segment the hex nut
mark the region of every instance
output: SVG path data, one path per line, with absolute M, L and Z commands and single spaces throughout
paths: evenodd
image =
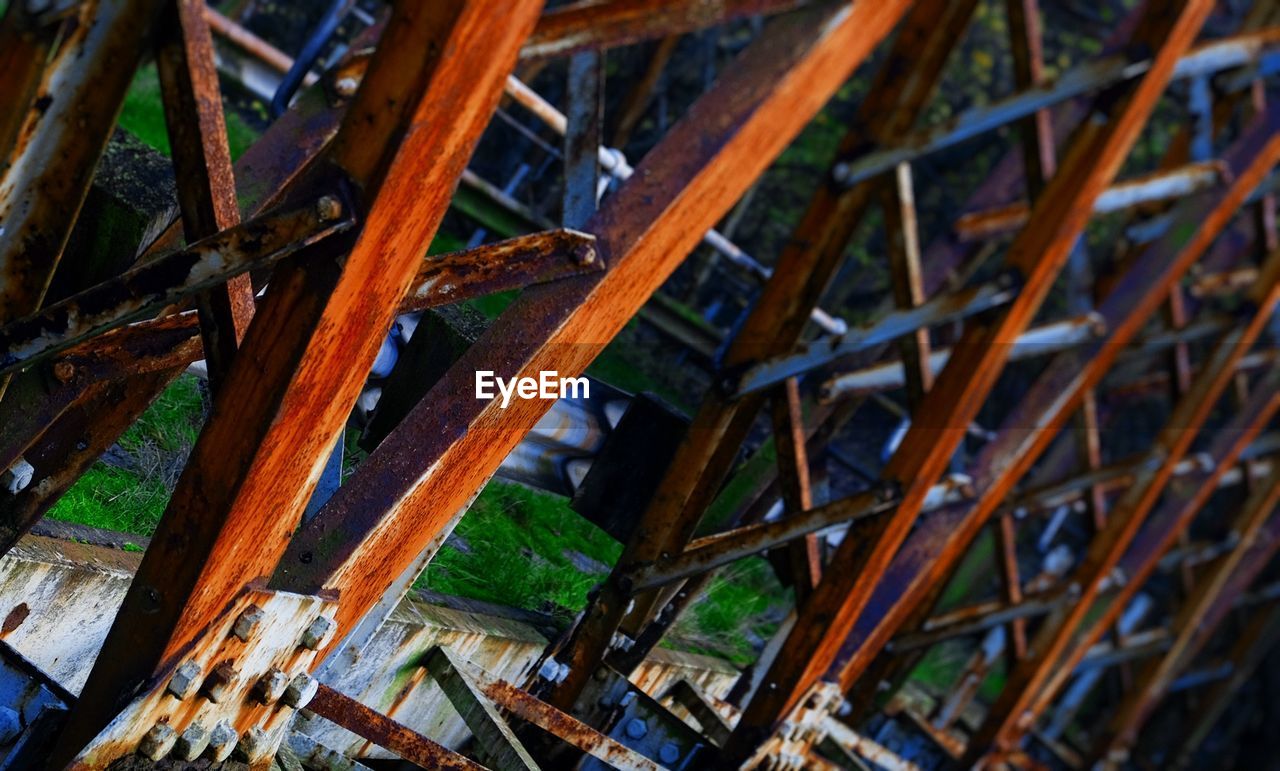
M 244 759 L 252 763 L 263 759 L 273 751 L 271 735 L 259 727 L 253 726 L 241 735 L 237 750 L 246 757 Z
M 201 680 L 202 672 L 200 666 L 193 661 L 186 661 L 179 666 L 170 680 L 167 688 L 168 692 L 178 699 L 183 700 L 194 694 L 197 690 Z
M 340 96 L 344 98 L 349 98 L 355 95 L 358 89 L 359 81 L 356 77 L 349 76 L 338 78 L 334 85 L 335 92 Z
M 243 642 L 247 642 L 260 625 L 265 617 L 265 612 L 256 605 L 250 605 L 237 618 L 233 626 L 232 633 Z
M 343 207 L 341 202 L 336 196 L 326 195 L 318 199 L 315 206 L 315 212 L 318 219 L 322 222 L 329 222 L 337 219 L 342 215 Z
M 177 732 L 166 723 L 156 723 L 141 740 L 138 749 L 139 753 L 151 760 L 159 760 L 163 758 L 174 748 L 177 738 Z
M 239 685 L 240 674 L 230 662 L 223 662 L 216 667 L 205 680 L 203 687 L 204 694 L 212 703 L 222 703 L 232 698 Z
M 260 703 L 268 705 L 280 700 L 290 682 L 287 674 L 278 668 L 272 668 L 258 680 L 254 688 L 254 696 Z
M 319 683 L 306 672 L 296 675 L 285 689 L 282 698 L 283 703 L 295 709 L 301 709 L 307 706 L 318 691 Z
M 227 721 L 222 721 L 217 724 L 210 733 L 209 741 L 207 747 L 212 759 L 216 761 L 226 760 L 233 752 L 239 739 L 238 735 L 233 726 Z
M 187 761 L 196 760 L 210 744 L 210 732 L 199 724 L 192 724 L 178 737 L 175 748 L 175 754 L 179 759 Z
M 300 642 L 301 646 L 309 650 L 318 650 L 326 643 L 336 627 L 335 622 L 323 615 L 313 620 L 304 631 Z

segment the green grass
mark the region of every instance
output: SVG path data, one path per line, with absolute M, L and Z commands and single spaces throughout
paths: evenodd
M 703 654 L 721 656 L 738 666 L 746 666 L 758 657 L 761 644 L 775 634 L 789 604 L 789 591 L 782 587 L 769 563 L 761 557 L 751 557 L 737 562 L 719 571 L 699 598 L 695 599 L 677 622 L 664 642 L 664 646 Z
M 154 63 L 148 63 L 138 69 L 125 97 L 119 121 L 120 127 L 157 151 L 170 155 L 170 149 L 157 70 Z M 224 111 L 228 137 L 228 144 L 232 159 L 238 159 L 257 137 L 257 133 L 238 113 Z
M 463 518 L 453 534 L 465 544 L 462 549 L 447 544 L 432 562 L 417 584 L 442 593 L 473 598 L 567 618 L 585 607 L 589 590 L 602 580 L 606 571 L 584 571 L 575 566 L 565 552 L 578 552 L 606 566 L 613 566 L 621 552 L 621 545 L 572 510 L 566 499 L 512 484 L 496 481 L 489 483 Z
M 198 381 L 192 375 L 182 375 L 170 385 L 118 442 L 120 463 L 114 465 L 98 460 L 54 505 L 47 515 L 55 519 L 120 532 L 151 535 L 162 516 L 183 463 L 200 429 L 204 412 Z

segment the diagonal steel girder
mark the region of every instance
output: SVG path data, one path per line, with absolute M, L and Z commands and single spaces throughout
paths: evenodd
M 998 751 L 1012 749 L 1065 682 L 1071 671 L 1154 569 L 1158 560 L 1216 487 L 1217 478 L 1225 473 L 1251 439 L 1259 433 L 1280 402 L 1273 369 L 1232 425 L 1221 433 L 1210 454 L 1217 466 L 1191 497 L 1175 494 L 1166 497 L 1151 519 L 1152 525 L 1161 524 L 1149 547 L 1140 540 L 1135 544 L 1142 561 L 1129 573 L 1130 579 L 1117 595 L 1108 599 L 1106 609 L 1097 619 L 1085 621 L 1104 583 L 1129 548 L 1217 400 L 1234 377 L 1236 364 L 1263 331 L 1280 296 L 1280 253 L 1274 253 L 1250 297 L 1253 315 L 1243 326 L 1231 331 L 1220 341 L 1188 391 L 1180 399 L 1149 455 L 1157 466 L 1139 477 L 1111 510 L 1105 528 L 1099 532 L 1069 580 L 1080 587 L 1080 598 L 1058 616 L 1047 621 L 1037 634 L 1032 654 L 1015 668 L 966 751 L 966 758 L 976 761 L 991 747 Z
M 1111 182 L 1167 84 L 1177 60 L 1194 39 L 1213 4 L 1202 0 L 1149 6 L 1139 38 L 1151 43 L 1157 52 L 1150 72 L 1138 83 L 1109 102 L 1109 120 L 1090 120 L 1078 130 L 1056 174 L 1046 186 L 1026 226 L 1010 248 L 1006 263 L 1025 278 L 1019 297 L 993 318 L 967 327 L 954 355 L 923 402 L 910 429 L 884 471 L 885 480 L 902 485 L 904 497 L 896 513 L 844 539 L 825 577 L 801 611 L 794 629 L 753 699 L 725 750 L 728 764 L 746 757 L 763 732 L 771 731 L 807 694 L 835 660 L 842 644 L 914 523 L 931 486 L 938 479 L 1002 370 L 1010 344 L 1030 323 L 1087 222 L 1095 198 Z
M 570 709 L 587 678 L 605 656 L 612 638 L 628 613 L 642 624 L 659 598 L 653 592 L 632 598 L 621 575 L 631 566 L 653 562 L 664 553 L 683 552 L 703 514 L 711 504 L 764 400 L 758 393 L 737 401 L 715 390 L 705 397 L 688 433 L 675 454 L 611 576 L 557 654 L 571 670 L 565 681 L 551 687 L 546 699 L 563 709 Z M 843 193 L 828 182 L 818 188 L 770 279 L 723 359 L 726 369 L 788 351 L 797 341 L 812 310 L 841 262 L 846 244 L 872 201 L 873 187 L 867 184 Z M 853 126 L 840 143 L 844 149 L 880 142 L 911 124 L 931 93 L 956 36 L 950 22 L 965 23 L 973 6 L 972 1 L 927 0 L 914 5 Z M 896 10 L 900 17 L 910 3 L 901 3 Z
M 1172 624 L 1174 639 L 1168 651 L 1140 671 L 1131 690 L 1127 693 L 1105 729 L 1096 741 L 1092 754 L 1095 760 L 1111 759 L 1126 753 L 1180 671 L 1186 669 L 1227 615 L 1234 602 L 1252 583 L 1280 546 L 1275 534 L 1280 528 L 1280 469 L 1275 469 L 1250 495 L 1231 525 L 1231 531 L 1239 536 L 1238 543 L 1228 554 L 1208 567 L 1206 573 L 1199 575 L 1192 594 L 1179 610 Z
M 860 0 L 856 3 L 808 9 L 775 20 L 639 166 L 634 175 L 606 200 L 585 228 L 595 236 L 607 269 L 603 273 L 526 291 L 478 340 L 293 541 L 276 581 L 285 589 L 338 589 L 343 599 L 337 617 L 341 637 L 379 599 L 390 584 L 449 523 L 551 403 L 526 399 L 506 407 L 472 397 L 476 370 L 491 370 L 504 379 L 549 370 L 572 376 L 583 370 L 701 238 L 826 102 L 908 4 Z
M 361 214 L 359 232 L 352 241 L 322 242 L 299 258 L 279 265 L 172 497 L 58 745 L 71 756 L 106 725 L 138 685 L 204 635 L 207 628 L 248 582 L 269 578 L 284 551 L 371 366 L 400 299 L 408 289 L 475 146 L 500 98 L 502 86 L 541 8 L 540 0 L 464 0 L 427 4 L 406 0 L 396 3 L 388 29 L 332 146 L 303 184 L 349 183 Z
M 875 610 L 859 618 L 829 676 L 838 678 L 843 690 L 849 690 L 910 615 L 939 587 L 992 515 L 1001 506 L 1016 483 L 1036 463 L 1090 390 L 1099 384 L 1116 359 L 1160 305 L 1170 288 L 1195 264 L 1231 220 L 1248 194 L 1280 159 L 1280 143 L 1274 136 L 1280 128 L 1280 116 L 1275 115 L 1254 123 L 1224 156 L 1236 182 L 1224 191 L 1203 193 L 1180 204 L 1173 212 L 1174 226 L 1130 265 L 1097 309 L 1107 333 L 1081 349 L 1062 353 L 1050 363 L 969 469 L 980 498 L 974 504 L 949 507 L 930 517 L 907 541 L 874 593 L 869 607 Z

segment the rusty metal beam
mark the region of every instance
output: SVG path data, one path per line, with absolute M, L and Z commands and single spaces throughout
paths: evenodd
M 735 401 L 716 391 L 705 397 L 686 440 L 681 444 L 638 530 L 642 535 L 628 544 L 610 581 L 606 583 L 582 622 L 577 625 L 562 652 L 572 671 L 549 698 L 553 704 L 568 708 L 605 652 L 632 600 L 615 579 L 620 570 L 657 559 L 664 552 L 675 553 L 684 547 L 727 473 L 761 405 L 758 394 Z M 726 369 L 788 351 L 798 340 L 806 322 L 841 261 L 846 244 L 872 197 L 870 185 L 842 193 L 827 183 L 818 189 L 762 294 L 723 359 Z M 944 60 L 974 4 L 968 1 L 956 3 L 931 0 L 915 4 L 852 129 L 841 141 L 846 150 L 879 140 L 911 123 L 930 94 Z M 858 58 L 905 13 L 908 3 L 881 3 L 885 16 L 870 16 L 859 37 Z M 658 598 L 650 594 L 636 598 L 632 616 L 639 620 L 647 619 Z M 853 9 L 869 13 L 866 2 L 858 2 Z
M 772 423 L 778 459 L 778 480 L 786 518 L 813 509 L 809 462 L 806 450 L 805 427 L 798 380 L 789 377 L 773 398 Z M 789 543 L 786 554 L 790 567 L 790 578 L 797 602 L 802 601 L 820 579 L 822 571 L 822 552 L 817 536 L 811 533 Z
M 464 721 L 475 738 L 475 752 L 486 766 L 502 771 L 536 771 L 538 766 L 493 703 L 461 668 L 460 661 L 442 647 L 436 647 L 428 652 L 423 663 L 429 674 Z
M 1006 263 L 1026 277 L 1024 286 L 1015 301 L 982 323 L 968 325 L 953 357 L 918 410 L 911 427 L 885 469 L 884 477 L 901 485 L 905 494 L 899 507 L 869 539 L 845 539 L 833 559 L 834 566 L 803 608 L 790 639 L 746 711 L 726 754 L 731 761 L 753 746 L 762 730 L 771 730 L 807 693 L 837 659 L 842 645 L 918 516 L 932 484 L 939 478 L 1006 362 L 1010 344 L 1028 327 L 1086 223 L 1094 200 L 1112 180 L 1171 77 L 1176 62 L 1196 36 L 1213 3 L 1193 0 L 1149 13 L 1144 34 L 1159 47 L 1151 68 L 1137 85 L 1108 103 L 1110 118 L 1103 124 L 1092 120 L 1078 131 L 1057 173 L 1048 184 L 1028 224 L 1011 247 Z
M 1006 419 L 995 440 L 987 445 L 969 470 L 980 498 L 974 506 L 953 506 L 931 517 L 911 538 L 887 574 L 872 603 L 885 611 L 881 618 L 860 620 L 841 655 L 841 684 L 850 688 L 881 648 L 922 602 L 936 590 L 992 514 L 1003 504 L 1010 490 L 1047 448 L 1088 390 L 1098 384 L 1114 360 L 1159 306 L 1169 287 L 1192 266 L 1228 223 L 1242 200 L 1280 157 L 1280 144 L 1273 136 L 1280 114 L 1272 117 L 1277 123 L 1256 122 L 1228 155 L 1237 182 L 1223 194 L 1205 193 L 1182 204 L 1176 221 L 1181 223 L 1135 260 L 1097 310 L 1107 325 L 1106 335 L 1078 351 L 1057 356 Z
M 521 236 L 471 249 L 427 257 L 405 296 L 400 302 L 398 313 L 403 313 L 458 302 L 480 296 L 600 272 L 606 268 L 599 254 L 594 236 L 569 229 L 558 229 Z
M 232 166 L 211 35 L 205 16 L 205 0 L 172 0 L 164 10 L 157 35 L 156 60 L 185 236 L 189 244 L 240 224 Z M 250 276 L 241 274 L 209 288 L 197 297 L 209 382 L 215 391 L 219 388 L 254 312 L 254 293 Z
M 1115 760 L 1127 753 L 1147 719 L 1166 693 L 1181 670 L 1186 669 L 1227 614 L 1235 600 L 1246 590 L 1280 544 L 1269 532 L 1280 528 L 1280 512 L 1275 511 L 1280 499 L 1280 470 L 1274 472 L 1251 494 L 1232 524 L 1232 532 L 1238 534 L 1238 544 L 1223 558 L 1216 561 L 1197 579 L 1190 595 L 1173 620 L 1171 628 L 1175 636 L 1170 648 L 1162 657 L 1140 672 L 1133 689 L 1129 691 L 1102 733 L 1096 739 L 1092 755 L 1095 760 Z M 1252 563 L 1252 569 L 1245 568 L 1245 562 Z M 1241 579 L 1242 567 L 1246 580 Z
M 289 206 L 226 229 L 215 229 L 211 235 L 184 249 L 144 263 L 102 283 L 46 307 L 36 313 L 0 327 L 0 348 L 5 352 L 0 361 L 0 375 L 24 368 L 101 332 L 227 282 L 250 271 L 272 265 L 311 246 L 350 229 L 354 222 L 337 195 L 326 195 L 295 208 Z M 227 290 L 223 290 L 224 300 L 230 300 Z
M 1234 376 L 1234 362 L 1244 355 L 1265 326 L 1280 295 L 1280 254 L 1274 254 L 1268 263 L 1267 280 L 1260 283 L 1250 299 L 1257 311 L 1247 324 L 1223 337 L 1190 389 L 1178 403 L 1153 448 L 1151 456 L 1159 465 L 1144 472 L 1111 510 L 1106 526 L 1098 535 L 1071 580 L 1081 586 L 1081 600 L 1041 628 L 1034 645 L 1035 653 L 1012 673 L 1004 691 L 992 707 L 981 730 L 975 734 L 965 756 L 975 761 L 990 748 L 1009 750 L 1064 681 L 1087 646 L 1100 637 L 1103 625 L 1093 620 L 1079 643 L 1075 635 L 1097 598 L 1102 584 L 1130 545 L 1216 401 Z M 1176 496 L 1166 502 L 1155 516 L 1160 519 L 1164 510 L 1174 511 L 1174 525 L 1160 534 L 1165 543 L 1153 550 L 1119 596 L 1111 601 L 1103 617 L 1112 620 L 1158 559 L 1216 486 L 1216 477 L 1225 471 L 1280 404 L 1280 394 L 1266 392 L 1280 376 L 1274 368 L 1258 389 L 1262 394 L 1250 401 L 1225 433 L 1224 447 L 1216 443 L 1212 456 L 1218 467 L 1207 475 L 1213 482 L 1199 486 L 1203 493 L 1189 503 Z
M 397 573 L 452 516 L 549 406 L 547 402 L 523 399 L 500 410 L 498 403 L 471 398 L 475 370 L 484 369 L 506 378 L 553 369 L 564 375 L 578 374 L 742 193 L 819 109 L 870 50 L 903 9 L 904 4 L 859 1 L 852 5 L 806 10 L 777 20 L 647 157 L 627 183 L 607 199 L 585 229 L 595 234 L 607 267 L 603 273 L 526 291 L 455 365 L 295 539 L 282 566 L 282 584 L 297 588 L 339 588 L 344 599 L 338 618 L 345 629 L 381 594 L 386 577 Z M 590 676 L 588 671 L 574 671 L 570 678 Z
M 54 98 L 41 109 L 33 103 L 36 115 L 22 130 L 22 138 L 0 183 L 0 214 L 5 224 L 0 233 L 0 324 L 38 309 L 65 248 L 71 228 L 89 190 L 93 169 L 105 148 L 132 75 L 148 45 L 162 0 L 102 0 L 80 6 L 82 17 L 59 47 L 40 84 Z M 0 376 L 0 396 L 9 378 Z
M 326 685 L 321 684 L 307 707 L 318 715 L 425 769 L 455 769 L 459 771 L 483 771 L 485 767 L 434 742 L 430 739 Z
M 522 59 L 534 59 L 573 54 L 584 50 L 603 49 L 686 33 L 751 16 L 775 14 L 809 5 L 811 0 L 661 0 L 581 0 L 546 12 L 520 54 Z
M 359 198 L 363 224 L 345 260 L 328 243 L 278 268 L 182 476 L 64 733 L 62 743 L 72 751 L 98 732 L 137 684 L 203 634 L 209 622 L 248 581 L 270 577 L 295 528 L 394 314 L 395 303 L 407 290 L 474 147 L 500 97 L 502 85 L 540 9 L 537 0 L 502 3 L 501 24 L 492 24 L 498 9 L 487 0 L 462 0 L 443 4 L 397 3 L 382 43 L 312 185 L 334 177 L 350 180 Z

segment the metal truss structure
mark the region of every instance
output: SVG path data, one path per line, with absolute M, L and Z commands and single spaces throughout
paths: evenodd
M 1047 79 L 1036 0 L 1004 2 L 1016 90 L 935 124 L 925 114 L 978 0 L 592 0 L 544 9 L 541 0 L 400 0 L 388 4 L 331 68 L 298 80 L 303 90 L 236 164 L 228 149 L 213 36 L 280 76 L 295 63 L 200 0 L 12 0 L 0 24 L 0 469 L 0 544 L 16 550 L 52 505 L 189 364 L 205 362 L 214 405 L 160 523 L 74 688 L 7 648 L 4 677 L 22 698 L 17 729 L 4 728 L 7 768 L 105 768 L 128 762 L 235 758 L 261 769 L 307 751 L 305 767 L 336 767 L 305 726 L 325 722 L 422 768 L 915 768 L 930 763 L 868 735 L 887 720 L 925 739 L 937 766 L 1016 768 L 1194 764 L 1204 741 L 1231 731 L 1221 720 L 1280 634 L 1280 604 L 1268 571 L 1280 542 L 1280 467 L 1269 426 L 1280 404 L 1273 312 L 1280 297 L 1280 265 L 1272 171 L 1280 156 L 1280 110 L 1267 96 L 1280 54 L 1280 3 L 1256 1 L 1236 32 L 1205 37 L 1213 0 L 1144 0 L 1086 63 Z M 613 488 L 611 498 L 640 500 L 617 564 L 577 621 L 518 676 L 493 674 L 441 643 L 412 652 L 409 685 L 432 681 L 472 737 L 462 745 L 341 691 L 336 674 L 377 659 L 373 640 L 479 491 L 553 404 L 475 399 L 474 376 L 579 375 L 701 243 L 717 250 L 761 288 L 727 342 L 698 343 L 714 358 L 714 382 L 646 489 Z M 796 593 L 796 610 L 729 694 L 681 680 L 658 695 L 640 689 L 634 675 L 718 567 L 770 552 Z M 71 241 L 135 69 L 155 57 L 177 185 L 177 216 L 125 259 L 102 260 Z M 504 97 L 564 137 L 563 219 L 508 240 L 424 259 L 457 190 L 514 205 L 467 166 Z M 519 298 L 473 340 L 432 350 L 430 373 L 366 459 L 315 512 L 307 508 L 395 317 L 513 288 Z M 763 20 L 749 45 L 636 164 L 602 142 L 604 50 L 663 40 L 627 104 L 643 106 L 679 36 L 742 19 Z M 714 228 L 860 67 L 871 84 L 776 264 L 766 269 Z M 909 426 L 877 477 L 849 496 L 820 501 L 809 476 L 867 398 L 905 388 Z M 932 154 L 1006 127 L 1012 143 L 943 234 L 921 240 L 911 165 Z M 820 307 L 853 241 L 870 221 L 883 230 L 892 283 L 874 321 L 851 327 Z M 1164 426 L 1128 457 L 1104 448 L 1104 413 L 1118 391 L 1168 392 Z M 927 651 L 958 640 L 971 655 L 962 676 L 928 711 L 894 696 Z M 946 604 L 943 589 L 990 534 L 1001 593 Z M 1152 172 L 1120 178 L 1148 122 L 1161 106 L 1186 117 Z M 1085 228 L 1104 215 L 1122 223 L 1103 276 L 1080 271 Z M 1040 572 L 1028 578 L 1026 541 L 1070 519 L 1089 533 L 1081 550 L 1046 549 Z M 558 110 L 512 73 L 567 57 L 566 103 Z M 749 469 L 752 489 L 718 533 L 699 531 L 706 514 Z M 1039 361 L 1014 403 L 990 403 L 1009 362 Z M 762 415 L 771 426 L 776 468 L 741 453 Z M 1096 721 L 1068 742 L 1062 730 L 1087 699 Z M 1194 689 L 1198 709 L 1178 710 L 1175 695 Z M 1175 727 L 1141 742 L 1156 715 Z M 780 497 L 782 517 L 761 516 Z

